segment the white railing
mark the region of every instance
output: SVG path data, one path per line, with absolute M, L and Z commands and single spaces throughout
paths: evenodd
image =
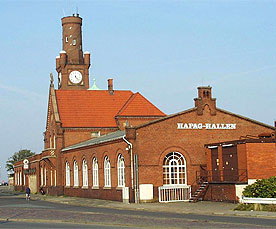
M 191 197 L 191 188 L 189 185 L 185 185 L 171 186 L 167 185 L 169 186 L 162 186 L 158 188 L 159 192 L 159 202 L 170 202 L 185 201 L 189 201 L 189 200 Z
M 240 203 L 250 203 L 265 204 L 276 204 L 276 198 L 255 198 L 243 197 L 240 199 Z

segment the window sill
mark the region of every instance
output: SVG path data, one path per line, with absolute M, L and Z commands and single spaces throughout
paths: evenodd
M 88 189 L 88 186 L 82 186 L 82 189 Z
M 118 186 L 117 185 L 116 190 L 121 190 L 126 186 Z
M 74 190 L 75 189 L 79 188 L 79 186 L 73 186 Z
M 65 186 L 65 188 L 69 189 L 71 187 L 69 186 Z
M 110 190 L 112 188 L 110 187 L 103 187 L 104 190 Z
M 99 190 L 99 186 L 92 186 L 92 189 Z

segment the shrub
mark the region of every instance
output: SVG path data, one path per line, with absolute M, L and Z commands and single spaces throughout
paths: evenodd
M 250 185 L 249 185 L 244 189 L 243 194 L 246 197 L 251 197 L 258 198 L 256 197 L 263 198 L 276 198 L 276 177 L 271 177 L 267 179 L 258 180 L 254 183 Z

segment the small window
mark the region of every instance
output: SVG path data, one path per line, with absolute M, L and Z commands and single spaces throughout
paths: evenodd
M 65 180 L 66 186 L 68 186 L 69 188 L 70 184 L 70 167 L 68 162 L 66 162 L 66 167 L 65 165 L 66 169 L 66 177 L 65 175 L 66 182 Z M 56 170 L 54 171 L 56 172 Z M 56 173 L 54 174 L 56 175 Z M 56 177 L 55 178 L 56 180 Z
M 48 185 L 47 184 L 47 169 L 48 168 L 44 167 L 44 171 L 45 175 L 44 180 L 45 178 L 44 186 Z
M 104 160 L 104 175 L 105 187 L 111 187 L 111 167 L 109 158 L 106 156 Z
M 50 174 L 50 186 L 53 186 L 53 174 L 52 169 L 51 167 Z
M 44 175 L 43 171 L 43 167 L 41 167 L 41 174 L 40 172 L 41 178 L 41 186 L 45 185 L 44 184 L 43 180 L 44 181 L 43 173 Z
M 74 38 L 73 43 L 74 47 L 75 46 L 77 42 L 76 41 Z
M 68 37 L 65 37 L 65 41 L 67 44 L 68 40 Z
M 84 158 L 82 166 L 83 184 L 83 187 L 87 187 L 88 185 L 88 173 L 87 162 Z
M 101 136 L 101 135 L 100 131 L 94 131 L 92 132 L 91 133 L 91 137 L 97 137 Z
M 98 187 L 99 186 L 98 171 L 98 162 L 96 158 L 94 158 L 93 161 L 93 185 L 94 187 Z
M 78 187 L 79 185 L 78 169 L 78 165 L 76 161 L 74 161 L 74 187 Z

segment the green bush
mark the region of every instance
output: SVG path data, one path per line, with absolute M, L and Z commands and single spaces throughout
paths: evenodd
M 251 197 L 258 198 L 256 197 L 263 198 L 276 198 L 276 177 L 271 177 L 267 179 L 258 180 L 254 183 L 250 185 L 249 185 L 244 189 L 243 194 L 246 197 Z

